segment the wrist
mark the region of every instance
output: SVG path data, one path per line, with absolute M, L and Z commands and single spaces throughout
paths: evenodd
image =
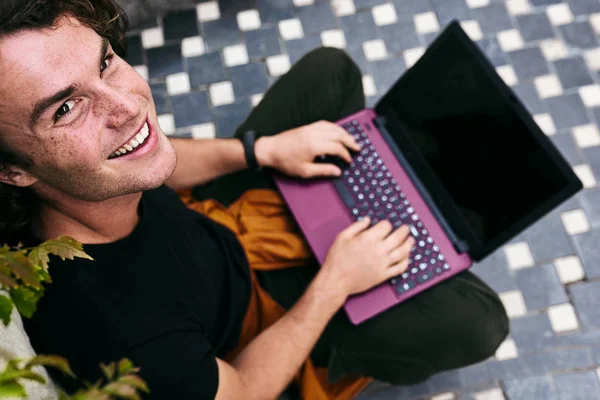
M 336 307 L 336 310 L 340 309 L 344 304 L 348 296 L 347 292 L 341 283 L 340 279 L 330 272 L 330 269 L 323 265 L 313 280 L 313 284 L 317 293 L 323 297 L 323 301 Z
M 271 143 L 271 137 L 266 136 L 261 136 L 255 141 L 255 145 L 254 149 L 256 157 L 257 162 L 260 167 L 268 167 L 272 166 Z

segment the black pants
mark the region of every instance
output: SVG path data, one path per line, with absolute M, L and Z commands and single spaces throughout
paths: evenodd
M 347 374 L 357 374 L 396 384 L 413 384 L 424 380 L 436 373 L 472 364 L 489 358 L 508 334 L 509 322 L 503 306 L 497 295 L 471 272 L 464 272 L 357 326 L 352 325 L 342 310 L 337 313 L 328 325 L 310 356 L 317 365 L 328 366 L 330 378 L 333 382 Z M 236 136 L 251 128 L 263 135 L 271 135 L 320 120 L 336 121 L 365 107 L 361 73 L 358 67 L 342 50 L 321 48 L 308 53 L 274 84 L 248 118 L 237 130 Z M 317 271 L 318 266 L 259 273 L 261 285 L 287 310 L 297 301 Z M 193 192 L 198 199 L 214 198 L 225 204 L 231 203 L 249 188 L 273 188 L 268 172 L 243 171 L 216 180 L 207 185 L 196 188 Z

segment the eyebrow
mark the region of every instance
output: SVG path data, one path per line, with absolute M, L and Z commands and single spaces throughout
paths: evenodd
M 35 125 L 43 113 L 54 104 L 69 97 L 78 89 L 78 85 L 73 84 L 68 87 L 61 90 L 50 96 L 40 100 L 35 105 L 30 120 L 31 127 Z M 108 51 L 109 42 L 108 39 L 103 37 L 102 40 L 98 64 L 96 65 L 101 65 Z

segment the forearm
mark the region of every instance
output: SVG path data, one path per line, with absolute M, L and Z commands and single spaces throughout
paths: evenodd
M 242 143 L 236 139 L 206 139 L 194 140 L 173 138 L 171 142 L 176 150 L 178 159 L 176 168 L 174 172 L 168 180 L 166 184 L 175 189 L 179 189 L 190 188 L 197 185 L 205 183 L 224 175 L 241 170 L 247 167 Z
M 248 390 L 251 399 L 272 399 L 282 392 L 309 355 L 328 322 L 342 305 L 345 300 L 345 296 L 337 294 L 330 288 L 335 287 L 326 275 L 320 273 L 315 278 L 304 294 L 293 308 L 286 313 L 282 318 L 254 339 L 234 361 L 232 365 L 237 371 Z

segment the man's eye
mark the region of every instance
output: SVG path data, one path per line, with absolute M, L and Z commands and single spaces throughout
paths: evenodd
M 71 100 L 66 102 L 56 111 L 55 118 L 57 120 L 69 113 L 73 108 L 75 104 L 75 101 Z
M 112 56 L 105 58 L 103 62 L 101 63 L 100 70 L 101 73 L 109 67 L 111 60 Z

